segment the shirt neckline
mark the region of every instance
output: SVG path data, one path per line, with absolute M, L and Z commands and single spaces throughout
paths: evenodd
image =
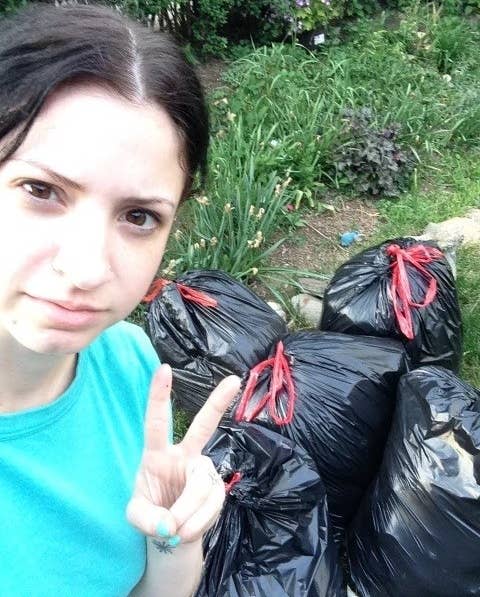
M 51 425 L 70 410 L 75 403 L 83 388 L 85 377 L 85 369 L 87 365 L 88 350 L 83 350 L 78 355 L 76 367 L 73 379 L 65 391 L 53 401 L 41 406 L 28 409 L 17 412 L 11 413 L 0 414 L 0 442 L 24 436 L 33 434 L 47 426 Z

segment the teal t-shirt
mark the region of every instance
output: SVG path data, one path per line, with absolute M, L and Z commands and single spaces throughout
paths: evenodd
M 105 331 L 88 347 L 79 354 L 75 378 L 65 393 L 52 403 L 39 408 L 0 416 L 0 597 L 126 597 L 140 579 L 145 569 L 145 538 L 126 522 L 125 509 L 130 497 L 143 446 L 143 426 L 148 391 L 153 373 L 158 365 L 158 358 L 146 335 L 139 327 L 121 321 Z

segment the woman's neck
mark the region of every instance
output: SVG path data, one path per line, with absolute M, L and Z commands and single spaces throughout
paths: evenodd
M 20 345 L 14 341 L 6 343 L 0 340 L 0 414 L 12 413 L 41 406 L 50 403 L 60 396 L 68 387 L 73 379 L 75 374 L 77 355 L 73 354 L 69 355 L 38 354 Z

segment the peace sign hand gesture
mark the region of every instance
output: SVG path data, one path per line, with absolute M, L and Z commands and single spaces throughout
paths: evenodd
M 215 431 L 222 417 L 240 388 L 240 379 L 235 376 L 226 377 L 214 390 L 196 416 L 182 441 L 172 446 L 169 442 L 170 410 L 170 398 L 172 375 L 169 365 L 161 365 L 154 377 L 150 392 L 145 421 L 145 446 L 132 497 L 127 508 L 127 519 L 145 535 L 168 538 L 171 547 L 200 539 L 215 521 L 222 507 L 225 496 L 224 485 L 210 458 L 202 455 L 202 450 Z

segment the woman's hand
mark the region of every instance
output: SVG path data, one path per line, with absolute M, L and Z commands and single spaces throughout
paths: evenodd
M 239 390 L 241 380 L 235 376 L 227 377 L 217 386 L 196 416 L 182 441 L 174 445 L 169 444 L 170 415 L 171 368 L 167 365 L 161 365 L 152 382 L 145 422 L 145 446 L 132 497 L 127 508 L 127 519 L 144 534 L 154 537 L 163 538 L 165 549 L 174 548 L 180 543 L 197 541 L 212 526 L 219 514 L 225 498 L 224 484 L 210 459 L 202 454 L 202 450 L 215 431 L 223 415 Z

